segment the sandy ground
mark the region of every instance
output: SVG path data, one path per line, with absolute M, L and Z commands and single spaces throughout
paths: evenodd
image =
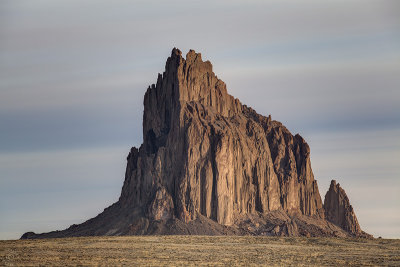
M 372 266 L 400 266 L 400 240 L 377 239 L 373 240 L 357 239 L 317 238 L 262 237 L 246 236 L 132 236 L 128 237 L 95 237 L 28 240 L 18 240 L 0 241 L 0 266 L 47 265 L 57 266 L 76 265 L 120 265 L 143 266 L 155 265 L 159 266 L 208 265 L 217 266 L 248 265 L 286 266 L 290 265 L 303 266 L 342 266 L 346 265 L 355 266 L 359 265 Z

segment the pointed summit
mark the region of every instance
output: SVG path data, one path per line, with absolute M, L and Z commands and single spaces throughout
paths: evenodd
M 331 222 L 337 225 L 343 229 L 355 235 L 360 235 L 362 232 L 360 227 L 356 216 L 345 191 L 341 187 L 339 183 L 336 183 L 336 180 L 332 180 L 328 191 L 325 196 L 324 205 L 326 219 Z
M 211 62 L 203 60 L 201 54 L 191 49 L 183 59 L 181 50 L 174 48 L 166 62 L 165 71 L 157 76 L 157 82 L 148 87 L 144 97 L 143 130 L 143 144 L 138 148 L 132 148 L 128 156 L 124 183 L 119 200 L 96 217 L 78 225 L 73 225 L 68 229 L 39 235 L 27 233 L 24 238 L 100 235 L 163 234 L 245 234 L 262 235 L 349 236 L 349 231 L 359 231 L 358 223 L 344 224 L 344 230 L 325 220 L 325 215 L 319 190 L 311 168 L 310 147 L 300 135 L 293 136 L 281 123 L 259 114 L 228 94 L 225 83 L 214 74 Z M 338 197 L 332 193 L 333 202 Z M 348 207 L 348 201 L 341 206 Z

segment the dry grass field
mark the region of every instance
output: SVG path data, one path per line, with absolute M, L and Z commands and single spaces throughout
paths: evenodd
M 377 239 L 373 240 L 357 239 L 316 238 L 264 237 L 244 236 L 131 236 L 127 237 L 93 237 L 28 240 L 18 240 L 0 241 L 0 266 L 47 265 L 57 266 L 76 265 L 105 265 L 109 266 L 120 265 L 140 266 L 207 265 L 217 266 L 248 265 L 286 266 L 290 265 L 303 266 L 356 266 L 360 265 L 371 266 L 400 266 L 400 240 Z

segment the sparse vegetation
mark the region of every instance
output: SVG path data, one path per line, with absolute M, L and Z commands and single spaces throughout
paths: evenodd
M 47 265 L 56 265 L 60 266 L 71 265 L 129 265 L 133 266 L 148 265 L 218 265 L 257 265 L 280 266 L 294 265 L 299 266 L 324 266 L 362 265 L 371 266 L 400 266 L 400 240 L 377 239 L 371 240 L 359 239 L 283 237 L 239 236 L 126 236 L 124 237 L 89 237 L 50 239 L 0 241 L 0 266 Z

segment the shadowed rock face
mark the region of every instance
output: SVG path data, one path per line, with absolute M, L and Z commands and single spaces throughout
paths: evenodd
M 348 198 L 345 192 L 335 180 L 332 180 L 328 191 L 325 196 L 324 207 L 327 220 L 339 226 L 343 229 L 358 236 L 362 232 L 352 206 L 351 206 Z
M 158 75 L 157 83 L 148 88 L 144 97 L 143 132 L 144 142 L 139 148 L 132 148 L 129 154 L 124 184 L 118 201 L 96 217 L 80 225 L 74 225 L 65 230 L 39 235 L 28 233 L 26 238 L 91 235 L 157 234 L 264 234 L 268 235 L 345 236 L 353 232 L 352 228 L 342 229 L 325 220 L 325 212 L 311 167 L 309 146 L 299 134 L 293 136 L 281 123 L 260 115 L 227 93 L 226 85 L 213 73 L 211 62 L 202 60 L 201 54 L 190 50 L 184 59 L 179 49 L 173 49 L 166 63 L 165 72 Z

